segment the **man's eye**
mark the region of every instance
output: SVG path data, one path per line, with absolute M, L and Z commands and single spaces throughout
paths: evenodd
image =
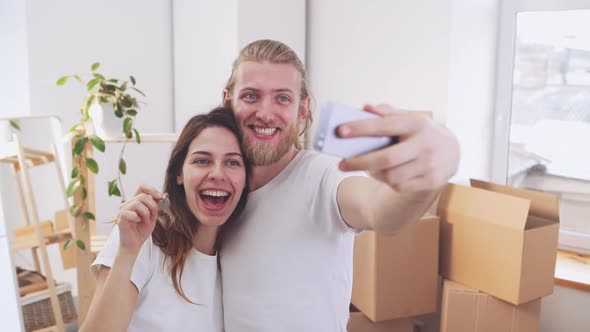
M 283 103 L 287 103 L 291 101 L 290 97 L 283 95 L 278 97 L 279 102 Z
M 247 101 L 253 101 L 257 100 L 258 96 L 256 94 L 252 93 L 248 93 L 244 94 L 242 98 L 246 100 Z

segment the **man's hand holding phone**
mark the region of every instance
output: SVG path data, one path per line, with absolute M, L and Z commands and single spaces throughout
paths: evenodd
M 397 110 L 391 106 L 382 104 L 377 106 L 367 105 L 363 109 L 364 113 L 357 109 L 354 116 L 338 116 L 339 111 L 335 105 L 326 118 L 322 113 L 315 146 L 320 151 L 344 157 L 339 166 L 342 171 L 367 171 L 376 179 L 386 183 L 398 192 L 415 192 L 440 189 L 448 180 L 457 171 L 459 160 L 459 145 L 455 136 L 447 129 L 425 116 L 418 113 Z M 330 149 L 324 151 L 318 146 L 318 142 Z M 330 135 L 333 127 L 338 140 Z M 327 144 L 330 139 L 332 146 L 327 146 Z M 358 141 L 362 138 L 369 141 Z M 322 128 L 324 135 L 322 143 Z M 330 121 L 330 117 L 337 118 Z M 355 153 L 362 150 L 361 154 Z

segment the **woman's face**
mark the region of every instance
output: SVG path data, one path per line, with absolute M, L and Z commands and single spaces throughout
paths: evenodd
M 223 224 L 231 215 L 238 203 L 245 186 L 246 172 L 244 163 L 238 141 L 232 132 L 222 127 L 210 127 L 203 130 L 191 143 L 182 167 L 182 172 L 176 179 L 178 184 L 184 186 L 188 207 L 201 224 L 209 226 L 218 226 Z

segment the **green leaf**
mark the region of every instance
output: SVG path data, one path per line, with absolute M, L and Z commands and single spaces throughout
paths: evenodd
M 10 120 L 9 122 L 11 126 L 17 130 L 21 131 L 20 130 L 20 126 L 18 121 L 16 120 Z
M 117 79 L 109 79 L 108 82 L 117 83 L 118 83 L 119 80 Z
M 122 118 L 123 117 L 123 113 L 119 110 L 117 110 L 113 113 L 119 118 Z
M 124 119 L 123 126 L 123 132 L 126 133 L 130 131 L 132 127 L 132 119 L 128 117 Z
M 86 245 L 85 244 L 82 240 L 78 239 L 77 241 L 76 239 L 76 246 L 82 250 L 85 250 L 86 249 Z
M 64 250 L 68 249 L 71 245 L 73 241 L 72 239 L 69 239 L 64 243 L 63 248 Z
M 104 76 L 98 73 L 93 73 L 93 76 L 98 79 L 102 81 L 106 80 Z
M 83 80 L 77 75 L 73 75 L 73 76 L 79 83 L 84 84 Z
M 141 142 L 141 140 L 139 132 L 138 133 L 137 129 L 133 129 L 134 133 L 135 133 L 135 137 L 138 144 L 142 143 Z
M 87 196 L 87 190 L 84 186 L 82 189 L 82 200 L 85 200 Z
M 133 105 L 133 101 L 129 98 L 126 97 L 122 99 L 121 103 L 123 106 L 129 108 L 127 107 L 132 107 Z
M 125 91 L 127 87 L 127 82 L 124 82 L 119 89 L 121 90 L 119 91 Z
M 89 170 L 96 174 L 98 174 L 99 168 L 97 163 L 94 159 L 90 158 L 85 158 L 85 163 Z
M 71 127 L 68 131 L 69 132 L 76 132 L 77 130 L 80 125 L 79 123 Z
M 103 140 L 99 137 L 95 135 L 93 135 L 89 137 L 89 139 L 93 146 L 100 151 L 103 152 L 105 151 L 105 144 Z
M 56 83 L 57 86 L 61 86 L 65 84 L 65 82 L 66 84 L 69 78 L 69 76 L 64 76 L 60 78 L 59 78 Z
M 70 207 L 70 213 L 72 216 L 77 217 L 80 213 L 80 207 L 76 205 L 74 205 Z
M 119 169 L 122 174 L 125 175 L 126 173 L 127 168 L 126 163 L 122 157 L 119 162 Z
M 80 155 L 80 154 L 83 150 L 85 145 L 88 140 L 88 138 L 87 137 L 83 137 L 77 141 L 76 142 L 74 146 L 73 153 L 75 155 Z
M 71 197 L 74 196 L 75 192 L 77 191 L 81 184 L 80 179 L 76 178 L 76 179 L 71 180 L 69 184 L 68 185 L 66 192 L 67 193 L 67 197 Z
M 109 181 L 108 184 L 108 195 L 111 196 L 121 196 L 120 192 L 115 179 L 115 180 Z
M 95 78 L 95 79 L 90 80 L 87 85 L 87 91 L 91 91 L 100 81 L 100 80 Z
M 86 211 L 87 212 L 83 212 L 82 215 L 88 219 L 95 220 L 96 220 L 95 216 L 90 212 Z
M 86 178 L 85 177 L 81 175 L 80 177 L 80 181 L 82 185 L 85 185 L 86 181 Z
M 126 111 L 127 115 L 132 116 L 136 116 L 138 112 L 136 111 L 138 110 L 133 109 L 129 109 Z
M 145 97 L 145 94 L 141 91 L 138 89 L 134 87 L 132 87 L 132 89 L 139 93 L 143 96 Z
M 100 63 L 99 62 L 95 62 L 97 63 L 92 64 L 91 68 L 93 72 L 94 71 L 95 71 L 100 67 Z
M 74 167 L 72 170 L 71 174 L 71 178 L 73 179 L 77 177 L 79 173 L 79 169 L 78 167 Z
M 130 75 L 130 80 L 134 86 L 136 83 L 136 81 L 134 77 Z

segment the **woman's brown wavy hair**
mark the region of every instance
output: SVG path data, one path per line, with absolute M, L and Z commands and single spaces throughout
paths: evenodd
M 212 127 L 221 127 L 227 129 L 235 135 L 241 148 L 242 139 L 231 109 L 224 107 L 218 107 L 207 113 L 194 116 L 187 123 L 183 129 L 171 153 L 166 172 L 163 189 L 169 196 L 172 219 L 162 214 L 160 220 L 156 225 L 152 235 L 153 242 L 162 250 L 171 263 L 170 274 L 174 288 L 184 299 L 191 303 L 182 289 L 181 280 L 185 263 L 188 256 L 193 247 L 193 238 L 196 234 L 199 222 L 190 210 L 187 203 L 184 187 L 177 184 L 176 179 L 182 170 L 183 164 L 187 156 L 190 144 L 204 129 Z M 233 222 L 244 208 L 246 203 L 248 187 L 248 177 L 250 169 L 250 163 L 242 152 L 246 174 L 246 182 L 239 201 L 235 209 L 224 225 L 221 226 L 219 233 L 223 232 L 225 224 Z

